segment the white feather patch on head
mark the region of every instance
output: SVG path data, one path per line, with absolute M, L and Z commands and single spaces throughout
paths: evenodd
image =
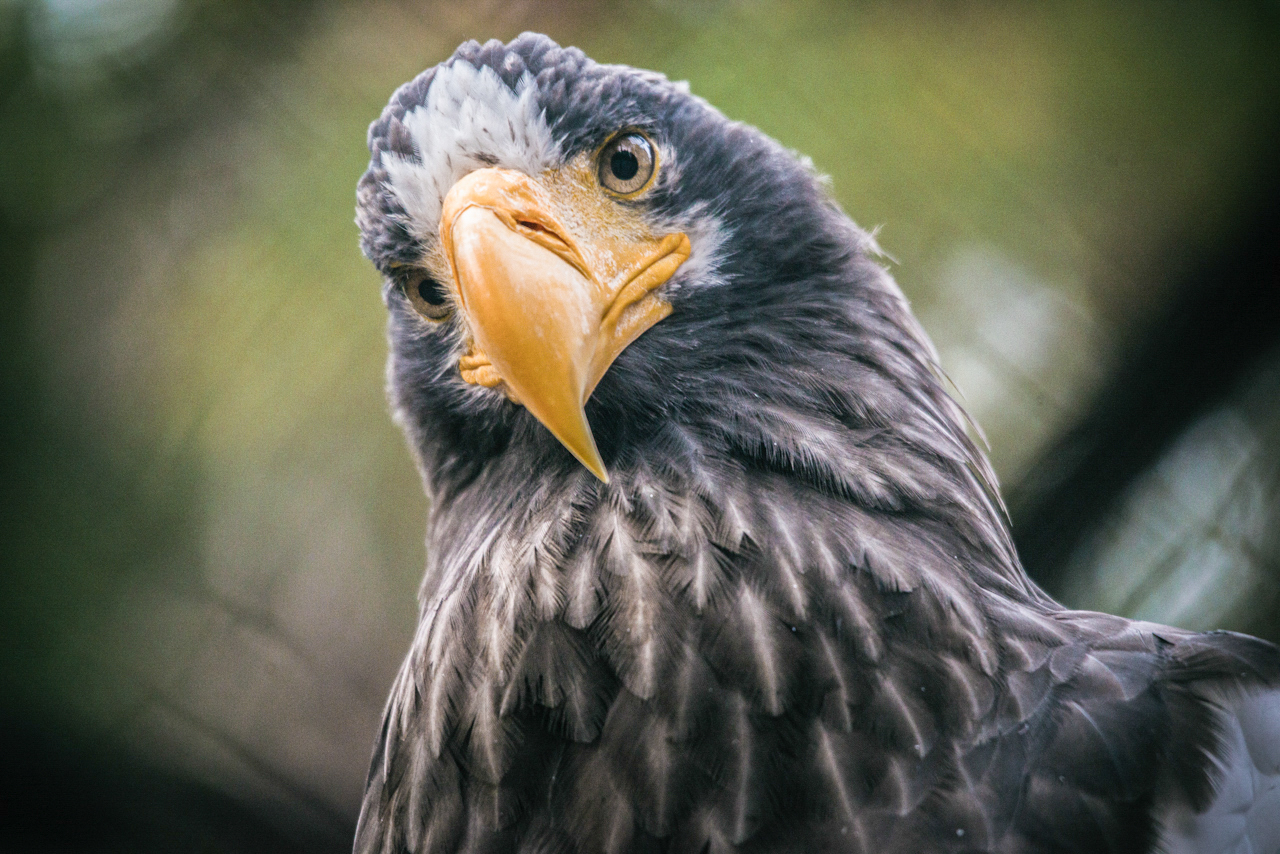
M 389 177 L 389 188 L 408 214 L 407 230 L 427 246 L 437 241 L 440 214 L 444 197 L 459 179 L 481 167 L 498 166 L 536 175 L 559 161 L 561 157 L 538 101 L 536 85 L 528 72 L 519 79 L 514 93 L 489 66 L 478 68 L 461 59 L 438 69 L 429 87 L 426 102 L 407 113 L 403 121 L 421 163 L 386 151 L 382 161 Z

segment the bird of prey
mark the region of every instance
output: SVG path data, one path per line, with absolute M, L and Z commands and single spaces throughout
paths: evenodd
M 842 213 L 809 163 L 656 73 L 597 63 L 538 34 L 469 44 L 399 89 L 368 134 L 371 161 L 356 194 L 363 250 L 382 274 L 389 317 L 389 393 L 431 500 L 420 622 L 385 709 L 357 831 L 356 852 L 1088 852 L 1276 852 L 1280 837 L 1280 651 L 1263 641 L 1225 632 L 1202 634 L 1062 607 L 1035 586 L 1021 568 L 991 468 L 940 378 L 933 349 L 883 266 L 874 240 Z

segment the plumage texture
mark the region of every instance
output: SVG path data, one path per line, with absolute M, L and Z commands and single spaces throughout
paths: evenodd
M 878 258 L 874 241 L 842 214 L 809 166 L 754 129 L 735 123 L 660 75 L 597 63 L 529 33 L 508 45 L 471 43 L 399 90 L 368 135 L 373 160 L 357 191 L 363 250 L 387 278 L 391 398 L 421 467 L 431 504 L 421 621 L 392 692 L 374 756 L 355 848 L 359 852 L 923 851 L 1096 852 L 1174 851 L 1280 851 L 1280 693 L 1280 654 L 1266 642 L 1228 633 L 1201 634 L 1061 608 L 1030 583 L 1018 561 L 990 467 L 940 380 L 932 349 Z M 596 147 L 620 128 L 642 128 L 657 142 L 665 165 L 653 190 L 631 203 L 656 228 L 688 232 L 694 254 L 663 290 L 674 311 L 621 353 L 586 408 L 612 481 L 600 484 L 523 408 L 456 375 L 464 335 L 457 322 L 427 325 L 400 292 L 405 269 L 433 253 L 440 198 L 465 171 L 494 163 L 535 173 Z

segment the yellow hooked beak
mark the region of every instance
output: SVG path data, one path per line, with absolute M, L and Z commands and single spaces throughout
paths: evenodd
M 602 206 L 587 204 L 592 212 L 580 216 L 588 190 L 577 184 L 560 192 L 521 172 L 488 167 L 465 176 L 450 191 L 444 200 L 440 224 L 441 247 L 447 258 L 473 342 L 460 364 L 464 380 L 488 386 L 503 384 L 508 395 L 529 410 L 588 469 L 606 483 L 608 477 L 585 414 L 585 403 L 615 358 L 640 335 L 672 311 L 655 293 L 688 257 L 692 248 L 685 233 L 650 237 L 633 228 L 610 228 Z M 571 215 L 577 228 L 566 227 Z

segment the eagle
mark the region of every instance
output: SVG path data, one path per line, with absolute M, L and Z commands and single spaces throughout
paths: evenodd
M 1199 633 L 1062 607 L 1023 572 L 991 467 L 942 377 L 933 348 L 886 269 L 874 238 L 844 215 L 810 162 L 656 73 L 602 63 L 529 32 L 509 42 L 469 43 L 398 89 L 368 132 L 371 161 L 356 190 L 361 249 L 381 273 L 389 327 L 388 396 L 419 467 L 430 506 L 420 618 L 377 736 L 355 840 L 357 854 L 412 852 L 878 852 L 1280 852 L 1280 651 L 1262 640 L 1225 632 Z

